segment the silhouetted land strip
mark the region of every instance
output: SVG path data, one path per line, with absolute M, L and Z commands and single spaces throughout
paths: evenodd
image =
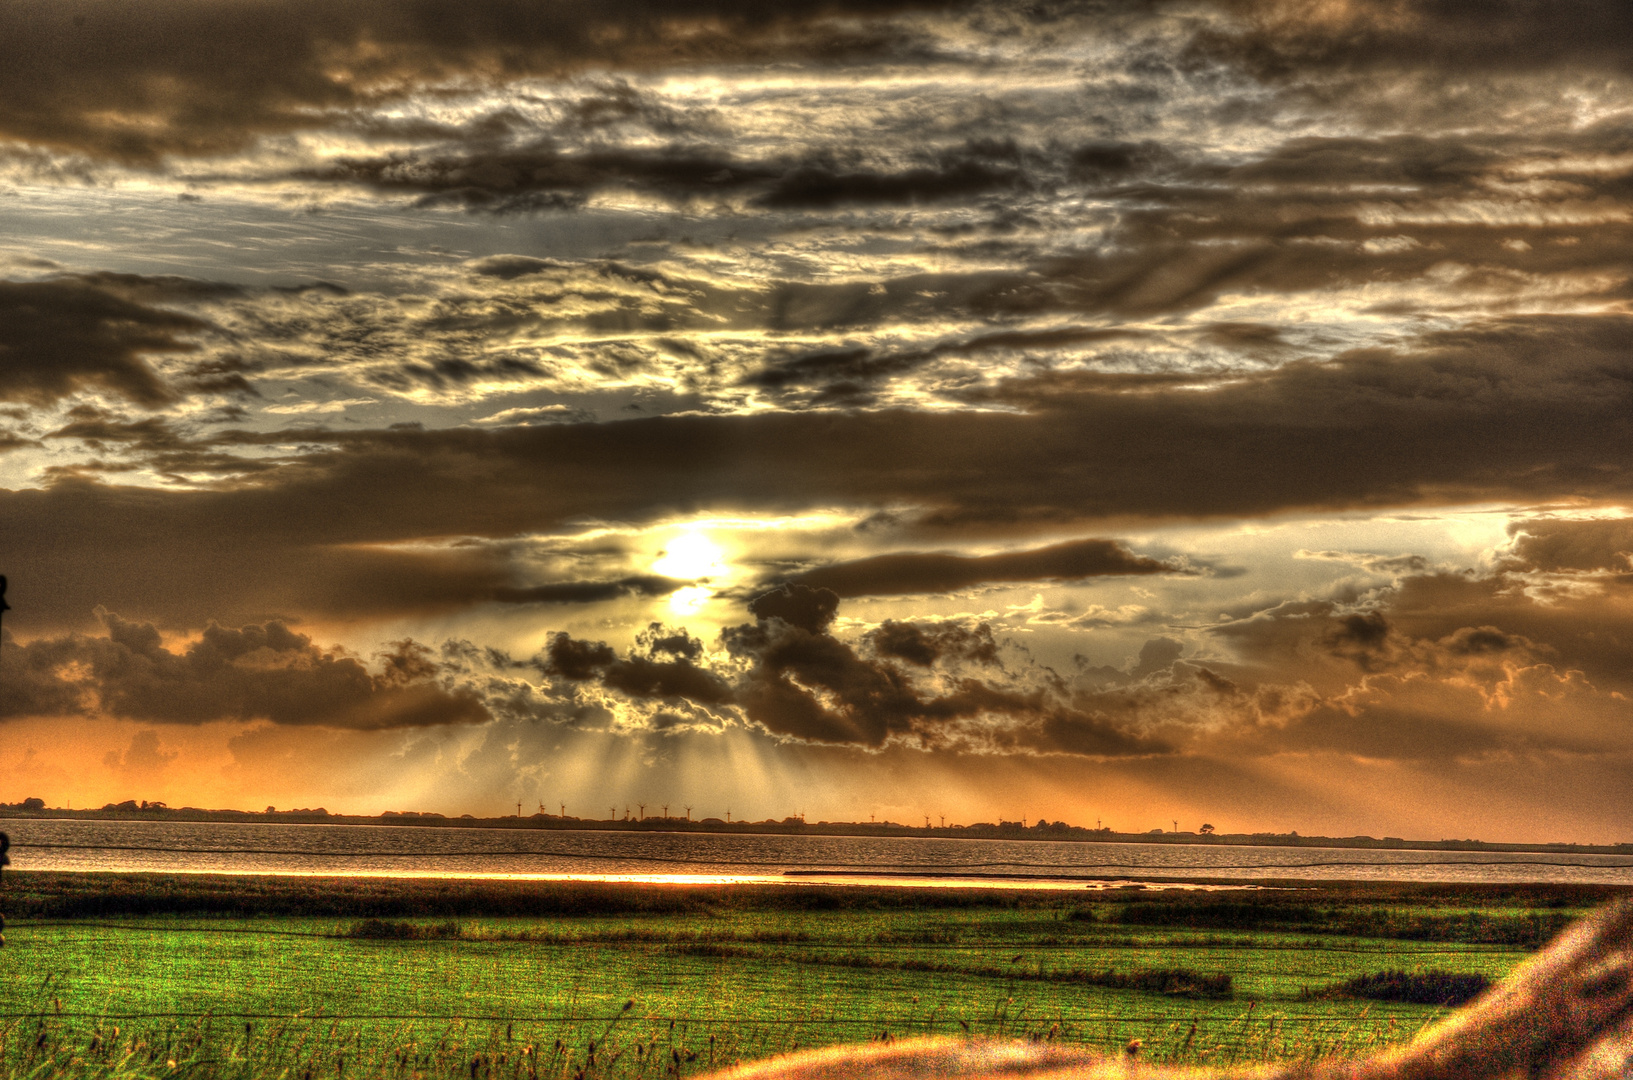
M 1466 839 L 1412 840 L 1398 838 L 1302 836 L 1296 833 L 1115 832 L 1108 828 L 1092 829 L 1059 822 L 1042 822 L 1029 826 L 1017 822 L 921 827 L 889 822 L 804 822 L 797 818 L 751 822 L 730 822 L 653 816 L 640 820 L 585 819 L 544 813 L 483 818 L 412 812 L 388 812 L 374 816 L 331 814 L 323 809 L 250 811 L 185 808 L 129 802 L 96 809 L 76 810 L 44 807 L 37 799 L 21 804 L 0 804 L 0 819 L 213 822 L 256 824 L 314 824 L 568 831 L 657 832 L 706 834 L 895 837 L 1136 844 L 1342 848 L 1380 850 L 1633 855 L 1633 843 L 1598 845 L 1567 843 L 1503 843 Z
M 619 882 L 417 879 L 96 872 L 14 871 L 7 873 L 7 914 L 22 920 L 169 915 L 249 917 L 270 916 L 400 920 L 413 918 L 661 916 L 816 911 L 1050 910 L 1063 920 L 1120 926 L 1226 930 L 1282 930 L 1321 935 L 1392 937 L 1410 940 L 1489 942 L 1527 946 L 1544 941 L 1577 912 L 1631 891 L 1624 887 L 1577 884 L 1500 884 L 1280 882 L 1288 889 L 1215 892 L 1131 890 L 1063 891 L 967 888 L 928 889 L 874 885 L 850 887 L 787 885 L 661 885 Z M 1451 904 L 1456 912 L 1429 912 L 1421 909 Z

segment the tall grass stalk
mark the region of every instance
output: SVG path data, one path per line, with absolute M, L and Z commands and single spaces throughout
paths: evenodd
M 165 1024 L 41 1019 L 9 1022 L 0 1032 L 0 1074 L 19 1080 L 492 1080 L 680 1080 L 735 1063 L 840 1041 L 890 1040 L 928 1033 L 963 1036 L 966 1024 L 971 1034 L 1082 1045 L 1113 1053 L 1136 1036 L 1144 1042 L 1143 1058 L 1160 1063 L 1206 1065 L 1299 1061 L 1369 1052 L 1408 1033 L 1360 1017 L 1318 1026 L 1302 1025 L 1293 1041 L 1284 1037 L 1287 1027 L 1251 1006 L 1229 1021 L 1172 1021 L 1154 1030 L 1136 1030 L 1117 1018 L 1071 1023 L 1031 1014 L 1026 1001 L 997 1000 L 988 1016 L 963 1021 L 943 1015 L 855 1028 L 836 1027 L 823 1018 L 780 1025 L 652 1021 L 631 1007 L 607 1024 L 454 1023 L 432 1028 L 423 1021 L 365 1025 L 308 1017 L 262 1026 L 207 1017 Z

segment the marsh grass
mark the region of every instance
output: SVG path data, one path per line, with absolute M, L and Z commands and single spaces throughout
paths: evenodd
M 692 1024 L 656 1021 L 633 1014 L 585 1023 L 558 1025 L 458 1022 L 432 1028 L 421 1022 L 363 1026 L 317 1016 L 245 1022 L 231 1017 L 205 1017 L 170 1023 L 112 1022 L 43 1018 L 12 1021 L 0 1030 L 0 1070 L 15 1080 L 443 1080 L 677 1080 L 741 1062 L 837 1042 L 891 1041 L 925 1034 L 962 1035 L 960 1023 L 929 1017 L 838 1031 L 819 1021 L 779 1025 Z M 1180 1020 L 1139 1033 L 1147 1060 L 1178 1065 L 1223 1065 L 1308 1061 L 1373 1052 L 1407 1033 L 1392 1020 L 1381 1026 L 1365 1015 L 1316 1025 L 1290 1023 L 1251 1004 L 1232 1017 Z M 1112 1054 L 1129 1041 L 1126 1024 L 1109 1017 L 1103 1023 L 1075 1024 L 1028 1017 L 1026 1005 L 1001 998 L 988 1016 L 967 1025 L 970 1035 L 1087 1045 Z
M 1563 910 L 1528 906 L 1513 894 L 1420 897 L 1334 890 L 1249 898 L 1266 913 L 1258 928 L 1196 926 L 1197 898 L 965 894 L 843 889 L 824 899 L 796 886 L 785 891 L 534 888 L 379 882 L 348 898 L 303 882 L 156 882 L 145 900 L 130 880 L 117 885 L 142 908 L 167 914 L 134 915 L 115 897 L 96 920 L 61 916 L 96 905 L 84 883 L 32 880 L 32 910 L 57 912 L 55 920 L 21 919 L 0 961 L 0 1078 L 118 1080 L 224 1077 L 228 1080 L 665 1080 L 807 1047 L 929 1034 L 1047 1040 L 1115 1053 L 1138 1037 L 1148 1062 L 1219 1065 L 1295 1061 L 1364 1053 L 1410 1036 L 1446 1010 L 1404 1001 L 1364 1001 L 1327 991 L 1379 970 L 1464 971 L 1498 979 L 1523 956 L 1519 947 L 1362 938 L 1339 931 L 1377 925 L 1367 906 L 1436 919 L 1478 911 L 1508 920 Z M 1154 926 L 1121 918 L 1133 903 L 1170 907 L 1177 916 Z

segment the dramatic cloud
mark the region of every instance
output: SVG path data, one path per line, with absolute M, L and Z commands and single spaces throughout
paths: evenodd
M 157 406 L 174 400 L 180 391 L 159 377 L 144 357 L 154 354 L 192 352 L 197 346 L 186 338 L 209 328 L 198 318 L 125 299 L 88 281 L 68 280 L 33 282 L 0 282 L 0 400 L 46 405 L 86 389 L 98 389 L 143 406 Z
M 584 518 L 654 520 L 670 514 L 751 506 L 767 511 L 839 504 L 902 506 L 908 528 L 947 535 L 1131 518 L 1204 517 L 1484 501 L 1633 498 L 1633 475 L 1621 463 L 1631 446 L 1627 319 L 1558 317 L 1516 318 L 1429 336 L 1412 352 L 1358 351 L 1325 364 L 1295 363 L 1202 389 L 1124 389 L 1115 378 L 1048 377 L 1006 384 L 987 396 L 1025 411 L 953 415 L 944 413 L 776 414 L 742 417 L 684 417 L 496 430 L 299 431 L 267 436 L 228 432 L 192 444 L 212 455 L 279 444 L 307 450 L 272 474 L 211 491 L 163 492 L 66 481 L 51 489 L 0 494 L 9 523 L 0 551 L 17 579 L 53 582 L 45 614 L 74 626 L 97 604 L 202 626 L 216 595 L 232 595 L 244 619 L 311 605 L 330 612 L 409 610 L 528 595 L 504 561 L 484 547 L 379 547 L 449 536 L 508 537 L 555 530 Z M 997 556 L 893 555 L 815 570 L 801 580 L 846 594 L 953 590 L 982 582 L 1174 573 L 1178 563 L 1141 559 L 1102 541 Z M 637 581 L 619 589 L 654 595 L 666 586 Z M 159 465 L 176 446 L 154 448 Z
M 1619 1 L 1125 2 L 617 0 L 597 6 L 430 0 L 10 1 L 0 11 L 0 563 L 9 579 L 2 756 L 35 748 L 37 774 L 183 786 L 197 764 L 277 790 L 315 755 L 341 756 L 312 805 L 372 790 L 445 792 L 446 811 L 535 792 L 699 788 L 853 817 L 948 790 L 990 817 L 998 789 L 1057 819 L 1164 802 L 1235 809 L 1238 827 L 1303 828 L 1301 807 L 1352 832 L 1401 831 L 1404 803 L 1433 807 L 1423 831 L 1492 820 L 1494 838 L 1562 827 L 1625 840 L 1626 801 L 1556 817 L 1543 779 L 1579 774 L 1611 793 L 1629 788 L 1633 553 L 1633 24 Z M 56 723 L 76 750 L 18 747 Z
M 649 149 L 564 151 L 551 142 L 522 147 L 460 148 L 443 152 L 418 152 L 368 160 L 345 159 L 303 176 L 314 180 L 368 185 L 380 191 L 419 194 L 427 206 L 451 201 L 475 208 L 507 211 L 573 208 L 598 191 L 615 188 L 643 191 L 674 202 L 746 196 L 751 205 L 774 210 L 812 210 L 854 205 L 900 206 L 1015 192 L 1030 186 L 1029 176 L 1018 167 L 1015 145 L 972 145 L 936 152 L 928 162 L 897 169 L 882 167 L 841 170 L 826 153 L 813 160 L 741 160 L 713 147 L 685 144 Z
M 506 604 L 568 604 L 601 602 L 631 595 L 649 597 L 671 594 L 686 583 L 676 579 L 652 575 L 643 575 L 605 582 L 562 582 L 524 587 L 505 587 L 494 590 L 493 599 Z
M 1347 69 L 1361 71 L 1431 69 L 1452 73 L 1523 71 L 1560 67 L 1617 72 L 1633 69 L 1633 48 L 1628 48 L 1633 15 L 1613 0 L 1565 0 L 1559 4 L 1530 0 L 1493 7 L 1456 0 L 1412 0 L 1371 5 L 1349 4 L 1312 5 L 1292 0 L 1253 4 L 1243 0 L 1216 0 L 1217 6 L 1244 18 L 1242 27 L 1205 37 L 1199 47 L 1202 54 L 1248 62 L 1270 79 Z
M 807 742 L 879 748 L 894 741 L 929 748 L 955 746 L 979 752 L 1061 752 L 1096 756 L 1167 753 L 1172 747 L 1144 731 L 1147 718 L 1126 704 L 1112 710 L 1099 701 L 1087 707 L 1047 672 L 1030 671 L 1016 679 L 1004 671 L 991 627 L 887 622 L 853 646 L 828 632 L 839 601 L 829 590 L 793 583 L 756 597 L 749 606 L 757 621 L 728 628 L 721 635 L 720 673 L 699 665 L 706 655 L 702 642 L 654 623 L 622 657 L 608 645 L 557 634 L 537 662 L 542 673 L 574 682 L 591 681 L 632 698 L 735 707 L 747 721 L 776 736 Z M 965 673 L 969 667 L 988 670 L 986 679 Z M 948 665 L 938 678 L 929 670 L 940 662 Z
M 737 0 L 696 0 L 657 4 L 637 0 L 590 8 L 542 8 L 512 0 L 484 0 L 454 13 L 441 4 L 350 0 L 340 5 L 299 0 L 254 0 L 225 11 L 208 3 L 172 0 L 143 13 L 111 0 L 68 11 L 44 2 L 8 7 L 0 51 L 0 135 L 15 140 L 141 162 L 166 154 L 209 154 L 238 148 L 256 134 L 313 127 L 314 117 L 400 99 L 419 86 L 471 79 L 558 75 L 599 65 L 646 67 L 679 62 L 758 61 L 822 51 L 834 57 L 877 50 L 897 33 L 845 28 L 843 17 L 937 6 L 919 3 L 814 3 L 781 6 L 776 12 Z
M 827 589 L 842 597 L 952 592 L 989 582 L 1066 581 L 1105 575 L 1141 575 L 1191 572 L 1173 564 L 1136 555 L 1115 541 L 1091 539 L 1067 542 L 1031 550 L 972 557 L 938 553 L 903 552 L 822 567 L 803 573 L 798 580 L 808 586 Z
M 998 663 L 998 646 L 990 626 L 983 623 L 972 628 L 957 623 L 926 626 L 887 619 L 880 627 L 867 635 L 867 644 L 881 658 L 899 659 L 926 669 L 945 656 L 990 666 Z
M 1546 572 L 1577 572 L 1588 573 L 1608 571 L 1625 574 L 1633 569 L 1633 519 L 1614 518 L 1584 520 L 1534 519 L 1518 521 L 1511 525 L 1510 532 L 1514 537 L 1512 548 L 1515 569 L 1534 569 Z
M 102 613 L 107 636 L 71 635 L 19 643 L 7 637 L 4 660 L 7 695 L 2 714 L 12 717 L 73 715 L 195 724 L 220 720 L 269 720 L 275 723 L 350 728 L 386 728 L 477 723 L 490 719 L 486 709 L 469 690 L 450 690 L 437 682 L 438 666 L 424 647 L 405 639 L 379 658 L 382 670 L 375 675 L 359 659 L 316 646 L 310 638 L 275 622 L 232 629 L 210 624 L 199 640 L 176 652 L 166 647 L 153 624 L 129 622 L 112 613 Z
M 684 699 L 711 706 L 731 700 L 731 692 L 722 678 L 694 664 L 702 649 L 701 644 L 686 636 L 684 631 L 670 632 L 654 623 L 638 646 L 645 646 L 645 656 L 635 652 L 621 658 L 602 642 L 592 643 L 573 639 L 568 634 L 556 634 L 545 652 L 542 667 L 543 672 L 579 682 L 595 678 L 607 687 L 637 698 Z

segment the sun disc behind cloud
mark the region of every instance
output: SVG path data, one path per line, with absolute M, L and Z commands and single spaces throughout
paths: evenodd
M 678 535 L 668 543 L 652 566 L 653 571 L 668 577 L 690 580 L 697 580 L 719 575 L 725 571 L 722 549 L 703 533 L 689 532 Z
M 701 611 L 714 594 L 712 589 L 701 586 L 688 586 L 678 590 L 671 595 L 669 602 L 670 610 L 678 615 L 695 615 Z

